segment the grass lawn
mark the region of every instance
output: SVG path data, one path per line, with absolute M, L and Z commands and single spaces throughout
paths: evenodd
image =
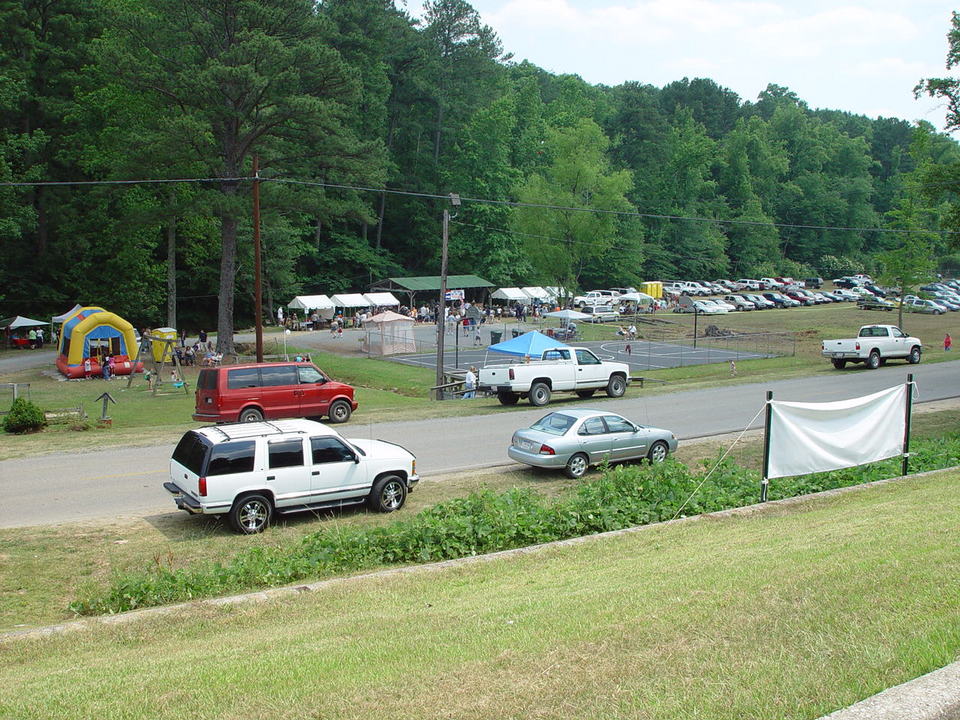
M 0 530 L 0 632 L 25 627 L 36 627 L 71 619 L 68 604 L 89 589 L 106 586 L 117 572 L 139 571 L 155 563 L 175 570 L 197 561 L 223 559 L 251 546 L 269 547 L 292 543 L 325 525 L 344 528 L 390 523 L 399 516 L 351 510 L 317 516 L 308 513 L 289 516 L 259 536 L 238 536 L 216 517 L 195 517 L 172 511 L 143 519 L 121 519 L 108 523 L 85 523 Z M 515 487 L 528 487 L 550 496 L 562 493 L 577 483 L 557 473 L 527 469 L 504 468 L 425 479 L 410 497 L 401 515 L 410 516 L 429 506 L 485 487 L 498 492 Z M 914 439 L 935 437 L 954 431 L 960 421 L 960 407 L 923 411 L 919 405 L 913 424 Z M 690 466 L 711 467 L 732 442 L 732 437 L 682 444 L 676 457 Z M 735 445 L 730 457 L 744 467 L 759 469 L 762 455 L 762 438 L 755 434 Z
M 175 614 L 43 638 L 19 638 L 0 642 L 0 716 L 15 718 L 401 718 L 763 718 L 813 718 L 949 663 L 960 653 L 957 586 L 960 582 L 960 505 L 949 500 L 960 493 L 960 474 L 950 471 L 758 512 L 650 527 L 637 532 L 443 569 L 342 581 L 316 592 L 245 607 L 186 609 Z

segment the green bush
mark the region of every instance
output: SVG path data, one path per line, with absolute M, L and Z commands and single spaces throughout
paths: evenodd
M 153 565 L 149 570 L 116 578 L 105 594 L 77 600 L 69 608 L 79 614 L 111 613 L 336 575 L 390 565 L 432 562 L 505 550 L 748 505 L 758 501 L 760 473 L 739 466 L 728 460 L 707 464 L 713 469 L 708 478 L 671 458 L 659 465 L 634 464 L 605 469 L 601 476 L 579 483 L 571 494 L 551 501 L 531 490 L 515 489 L 498 494 L 486 490 L 438 504 L 412 516 L 375 528 L 323 528 L 288 546 L 250 548 L 223 563 L 209 561 L 176 570 Z M 768 497 L 773 500 L 854 485 L 898 475 L 901 461 L 897 458 L 854 468 L 772 481 Z M 960 464 L 960 434 L 914 443 L 910 471 L 919 472 Z
M 23 433 L 36 431 L 47 425 L 44 413 L 38 406 L 22 398 L 18 398 L 13 401 L 10 411 L 4 418 L 3 424 L 5 432 L 12 433 Z

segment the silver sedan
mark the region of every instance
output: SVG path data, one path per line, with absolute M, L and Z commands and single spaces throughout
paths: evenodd
M 607 460 L 614 462 L 645 458 L 653 462 L 662 462 L 669 453 L 676 451 L 678 440 L 671 431 L 653 427 L 638 425 L 619 415 L 609 412 L 585 409 L 573 409 L 553 412 L 543 417 L 530 427 L 516 431 L 513 435 L 508 452 L 510 459 L 532 466 L 550 469 L 563 469 L 570 478 L 582 477 L 589 466 Z

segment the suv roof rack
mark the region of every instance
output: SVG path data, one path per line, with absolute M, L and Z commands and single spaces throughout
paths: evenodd
M 303 420 L 297 419 L 288 420 L 260 421 L 253 423 L 233 423 L 226 425 L 215 425 L 210 428 L 217 431 L 229 440 L 250 438 L 281 434 L 307 434 L 308 430 L 297 426 Z

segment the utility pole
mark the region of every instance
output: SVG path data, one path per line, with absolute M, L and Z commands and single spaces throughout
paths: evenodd
M 444 362 L 444 337 L 446 317 L 445 311 L 446 305 L 448 253 L 449 226 L 450 216 L 449 210 L 445 208 L 443 212 L 442 231 L 442 248 L 439 303 L 437 318 L 437 347 L 436 370 L 436 386 L 443 385 L 444 372 L 443 368 Z M 456 207 L 460 205 L 459 195 L 450 193 L 451 204 Z M 442 391 L 438 390 L 437 397 L 442 397 Z
M 257 154 L 253 156 L 253 172 L 254 176 L 252 193 L 253 199 L 253 224 L 254 258 L 255 329 L 256 343 L 256 363 L 264 363 L 263 347 L 262 300 L 261 267 L 260 211 L 260 203 L 259 158 Z

